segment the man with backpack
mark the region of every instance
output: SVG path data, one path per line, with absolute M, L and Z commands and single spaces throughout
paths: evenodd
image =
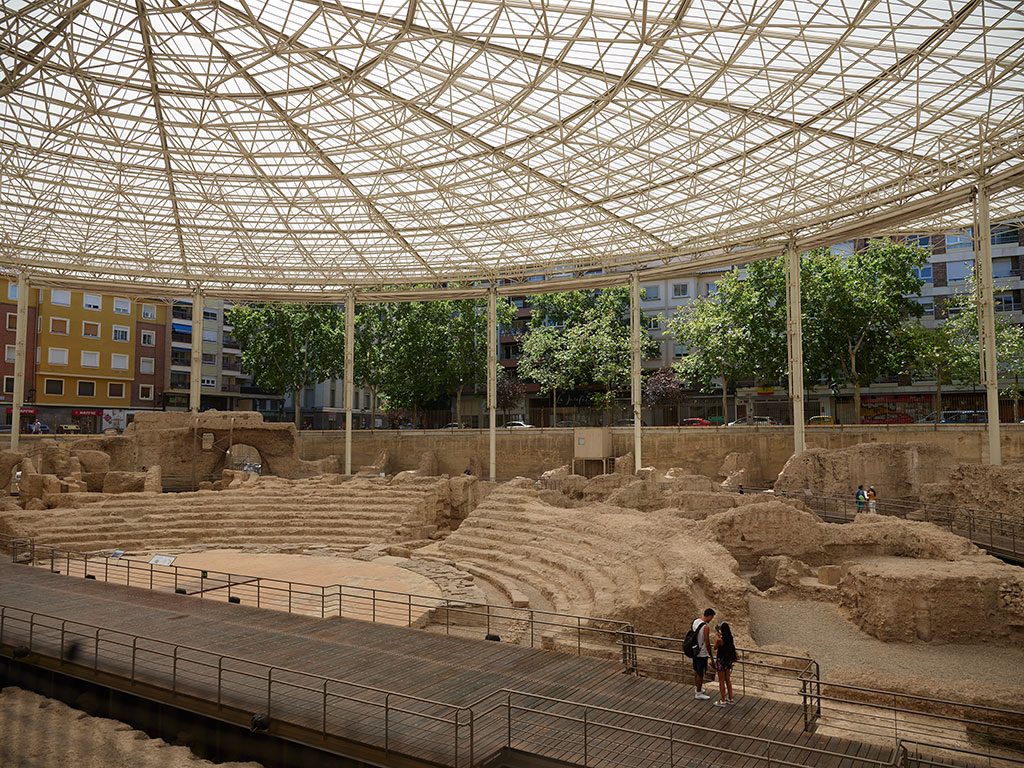
M 695 619 L 683 642 L 683 648 L 684 654 L 693 660 L 695 694 L 694 698 L 700 700 L 708 700 L 712 698 L 702 690 L 709 660 L 713 660 L 712 644 L 710 640 L 710 624 L 715 615 L 715 611 L 711 608 L 707 608 L 704 612 L 702 618 Z

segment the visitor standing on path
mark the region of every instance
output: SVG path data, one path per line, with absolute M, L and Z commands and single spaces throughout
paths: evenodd
M 877 513 L 877 494 L 874 486 L 870 486 L 867 492 L 868 508 L 869 512 L 873 513 Z
M 710 635 L 710 623 L 716 614 L 712 608 L 707 608 L 704 612 L 702 618 L 695 619 L 691 625 L 691 631 L 695 636 L 695 651 L 692 657 L 694 673 L 695 694 L 694 698 L 700 700 L 708 700 L 712 697 L 702 691 L 707 671 L 709 659 L 713 659 L 713 648 Z M 684 642 L 684 653 L 690 636 Z
M 728 623 L 723 622 L 718 626 L 714 646 L 714 666 L 718 676 L 720 699 L 714 706 L 723 707 L 734 703 L 731 675 L 732 668 L 738 657 L 731 629 Z
M 859 485 L 855 494 L 856 507 L 858 512 L 864 512 L 867 497 L 863 485 Z

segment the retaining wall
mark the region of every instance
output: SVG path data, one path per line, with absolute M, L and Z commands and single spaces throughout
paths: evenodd
M 645 427 L 643 437 L 643 464 L 664 469 L 675 466 L 688 467 L 701 474 L 716 477 L 726 455 L 733 452 L 752 452 L 767 479 L 776 476 L 792 453 L 792 427 Z M 381 450 L 388 450 L 391 472 L 416 468 L 424 451 L 436 452 L 441 473 L 460 474 L 474 461 L 486 469 L 488 462 L 488 432 L 484 430 L 357 430 L 353 432 L 353 467 L 371 464 Z M 988 457 L 985 425 L 911 425 L 875 426 L 816 426 L 807 428 L 808 447 L 834 449 L 872 442 L 924 442 L 948 450 L 959 463 L 984 463 Z M 525 430 L 498 430 L 496 447 L 499 480 L 518 476 L 536 477 L 546 470 L 571 462 L 574 436 L 572 429 L 537 428 Z M 330 454 L 344 456 L 344 431 L 301 431 L 299 443 L 301 459 L 320 459 Z M 1002 428 L 1003 463 L 1024 462 L 1024 425 L 1004 424 Z M 618 456 L 633 450 L 632 428 L 613 428 L 613 452 Z

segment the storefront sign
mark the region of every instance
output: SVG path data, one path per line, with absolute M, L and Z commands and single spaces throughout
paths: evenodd
M 24 407 L 20 409 L 22 414 L 35 415 L 37 412 L 35 408 L 27 408 Z M 6 413 L 9 414 L 13 413 L 13 407 L 6 407 Z
M 102 410 L 85 409 L 72 409 L 72 416 L 102 416 Z

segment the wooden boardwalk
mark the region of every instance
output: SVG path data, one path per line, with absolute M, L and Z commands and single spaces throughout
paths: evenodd
M 588 766 L 731 765 L 749 768 L 770 763 L 845 768 L 891 762 L 892 748 L 804 733 L 802 708 L 797 704 L 748 696 L 726 710 L 693 698 L 693 687 L 625 675 L 615 662 L 345 619 L 320 619 L 67 577 L 0 561 L 0 606 L 4 607 L 3 647 L 28 643 L 27 611 L 59 618 L 34 621 L 32 647 L 41 654 L 59 659 L 75 640 L 75 666 L 127 677 L 131 674 L 144 692 L 165 690 L 249 712 L 267 711 L 267 665 L 285 668 L 273 672 L 272 718 L 352 743 L 388 747 L 390 752 L 449 766 L 475 766 L 504 745 L 583 765 L 583 742 Z M 74 622 L 102 628 L 97 655 L 93 631 Z

